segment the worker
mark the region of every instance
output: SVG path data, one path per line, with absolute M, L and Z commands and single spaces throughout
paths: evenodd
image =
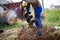
M 42 9 L 41 5 L 38 0 L 24 0 L 25 2 L 24 2 L 22 6 L 25 6 L 23 7 L 27 6 L 26 2 L 25 4 L 26 1 L 27 3 L 32 5 L 34 9 L 35 20 L 35 24 L 37 28 L 36 36 L 41 36 L 42 34 L 42 30 L 41 32 L 42 27 L 41 22 L 41 15 Z M 26 9 L 25 7 L 24 10 Z
M 30 4 L 24 1 L 22 1 L 20 6 L 20 10 L 22 7 L 22 10 L 24 14 L 23 14 L 25 17 L 28 23 L 29 25 L 32 18 L 32 15 L 28 15 L 31 14 L 30 9 Z
M 33 6 L 34 10 L 35 20 L 35 24 L 37 28 L 36 36 L 41 36 L 42 35 L 42 31 L 41 28 L 42 30 L 41 20 L 41 16 L 42 8 L 40 3 L 39 0 L 25 0 L 26 2 L 31 4 Z

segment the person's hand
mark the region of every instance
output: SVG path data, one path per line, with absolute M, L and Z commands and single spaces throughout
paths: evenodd
M 41 16 L 42 19 L 44 19 L 46 15 L 45 13 L 42 13 Z
M 20 10 L 22 10 L 22 6 L 20 4 Z

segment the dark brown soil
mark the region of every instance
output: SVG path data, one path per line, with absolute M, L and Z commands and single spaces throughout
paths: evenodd
M 42 30 L 42 36 L 38 37 L 34 36 L 37 34 L 35 34 L 37 29 L 36 27 L 32 28 L 26 27 L 27 26 L 23 26 L 18 29 L 17 38 L 14 39 L 17 40 L 60 40 L 60 34 L 57 34 L 59 33 L 55 31 L 58 31 L 53 28 L 47 27 L 43 27 Z

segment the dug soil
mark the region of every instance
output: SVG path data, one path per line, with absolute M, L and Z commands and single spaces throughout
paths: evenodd
M 17 38 L 16 36 L 15 40 L 60 40 L 60 32 L 59 34 L 60 30 L 57 30 L 53 28 L 45 26 L 42 28 L 42 35 L 39 37 L 35 36 L 36 34 L 36 32 L 37 28 L 35 27 L 31 28 L 27 26 L 23 26 L 18 29 Z
M 53 28 L 45 26 L 42 27 L 42 35 L 39 37 L 36 36 L 36 32 L 37 28 L 36 27 L 32 27 L 32 28 L 27 25 L 24 25 L 20 26 L 20 28 L 18 28 L 14 30 L 15 29 L 8 30 L 0 34 L 0 40 L 60 40 L 60 30 L 57 30 Z

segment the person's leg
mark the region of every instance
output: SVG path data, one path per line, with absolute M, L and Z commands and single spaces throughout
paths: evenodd
M 42 29 L 41 22 L 41 21 L 40 17 L 41 19 L 40 15 L 42 11 L 42 8 L 40 6 L 34 9 L 35 15 L 35 24 L 37 28 L 37 35 L 39 35 L 40 37 L 41 33 L 39 30 Z

